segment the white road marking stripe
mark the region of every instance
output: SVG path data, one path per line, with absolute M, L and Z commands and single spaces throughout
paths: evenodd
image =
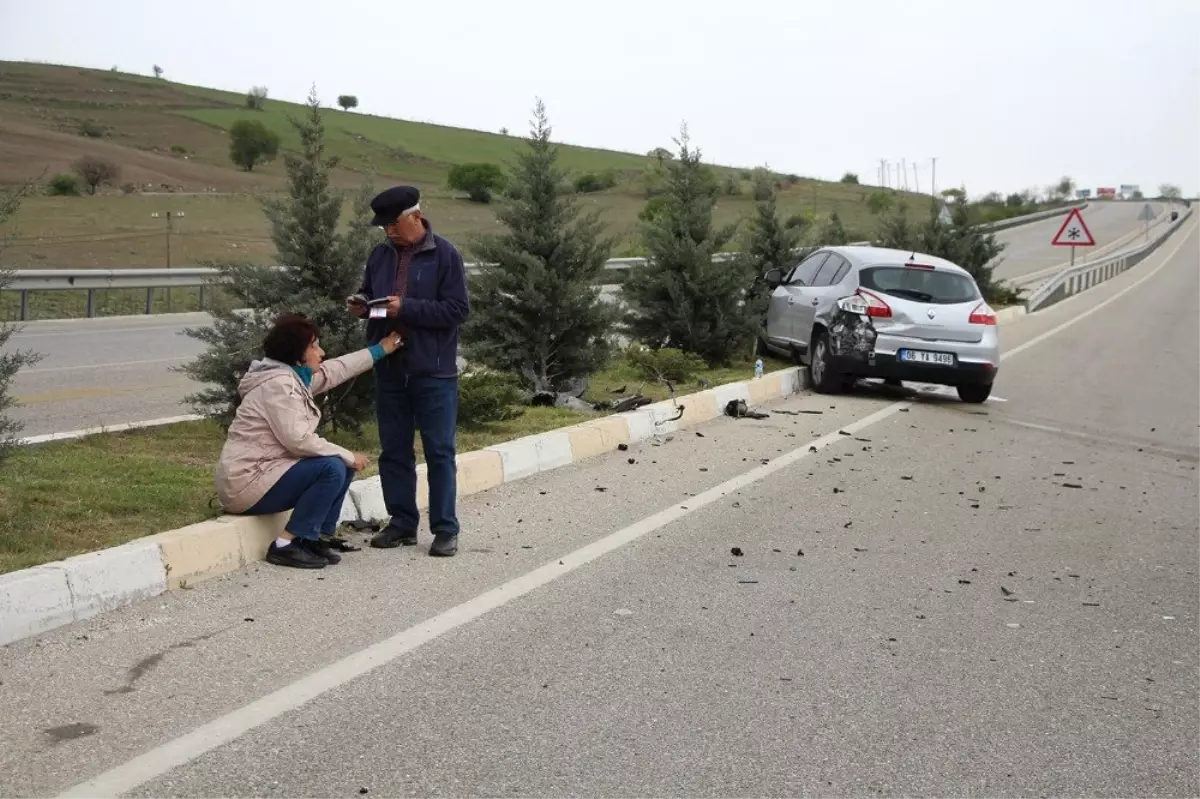
M 71 440 L 97 434 L 119 432 L 150 427 L 155 427 L 200 420 L 205 417 L 198 415 L 184 415 L 136 422 L 122 423 L 79 430 L 45 434 L 19 439 L 16 443 L 21 446 L 46 443 L 65 440 Z
M 106 363 L 86 364 L 71 366 L 48 367 L 25 369 L 21 371 L 21 376 L 32 374 L 60 372 L 88 369 L 98 369 L 117 368 L 140 365 L 182 361 L 194 356 L 176 356 L 174 357 Z
M 560 578 L 606 554 L 685 517 L 810 456 L 810 446 L 819 450 L 846 438 L 838 430 L 806 443 L 783 455 L 646 518 L 486 592 L 403 631 L 329 665 L 267 695 L 60 794 L 64 797 L 111 797 L 136 788 L 174 768 L 179 767 L 316 698 L 406 654 L 452 630 Z M 912 403 L 897 402 L 839 429 L 853 434 L 895 414 Z
M 412 651 L 429 642 L 654 531 L 704 508 L 731 492 L 740 490 L 802 460 L 810 454 L 809 447 L 823 448 L 846 437 L 835 431 L 710 489 L 607 536 L 543 566 L 316 671 L 276 691 L 198 727 L 191 732 L 160 745 L 58 795 L 65 797 L 115 796 L 134 789 L 221 746 L 314 699 Z M 1093 308 L 1000 356 L 1002 361 L 1034 346 L 1104 307 L 1159 272 L 1192 236 L 1190 232 L 1159 266 L 1127 288 Z M 899 401 L 840 429 L 855 433 L 888 418 L 913 404 Z

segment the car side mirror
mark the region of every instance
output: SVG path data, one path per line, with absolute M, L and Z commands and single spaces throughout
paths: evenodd
M 779 286 L 783 281 L 783 275 L 781 270 L 777 268 L 774 268 L 767 271 L 764 276 L 764 281 L 772 288 Z

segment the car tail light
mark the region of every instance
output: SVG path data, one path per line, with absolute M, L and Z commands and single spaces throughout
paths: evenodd
M 892 315 L 892 310 L 882 299 L 868 291 L 860 288 L 856 293 L 866 302 L 867 308 L 867 314 L 870 317 L 883 318 L 890 318 Z
M 931 265 L 918 263 L 914 262 L 908 262 L 904 264 L 905 267 L 910 268 L 920 269 L 930 271 L 934 271 L 935 267 Z
M 988 325 L 997 325 L 997 320 L 994 311 L 984 302 L 976 306 L 972 311 L 969 317 L 969 324 Z

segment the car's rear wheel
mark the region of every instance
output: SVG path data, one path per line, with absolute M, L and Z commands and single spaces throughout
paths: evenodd
M 831 394 L 841 391 L 845 385 L 845 379 L 836 370 L 832 362 L 832 354 L 830 349 L 827 335 L 822 331 L 815 334 L 812 347 L 810 361 L 810 374 L 813 386 L 818 393 Z
M 966 384 L 957 386 L 957 392 L 960 398 L 963 402 L 977 404 L 985 402 L 989 398 L 992 388 L 992 384 Z

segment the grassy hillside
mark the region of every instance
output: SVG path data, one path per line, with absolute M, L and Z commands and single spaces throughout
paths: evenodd
M 83 154 L 100 155 L 121 165 L 118 183 L 137 187 L 129 195 L 110 187 L 94 197 L 35 197 L 24 204 L 12 231 L 15 236 L 2 257 L 4 266 L 16 268 L 163 266 L 166 262 L 165 224 L 150 214 L 182 210 L 171 241 L 171 265 L 182 267 L 224 257 L 269 262 L 274 254 L 259 199 L 284 187 L 281 159 L 246 174 L 229 163 L 227 129 L 238 119 L 254 118 L 281 134 L 285 150 L 299 145 L 286 119 L 303 111 L 300 105 L 269 99 L 263 111 L 245 109 L 244 95 L 118 72 L 0 61 L 0 183 L 15 183 L 70 171 L 72 162 Z M 330 110 L 325 115 L 329 151 L 342 159 L 334 182 L 350 189 L 371 175 L 377 187 L 403 181 L 421 186 L 424 205 L 438 230 L 469 248 L 469 235 L 497 229 L 493 208 L 465 201 L 445 188 L 447 171 L 456 163 L 475 161 L 507 162 L 522 143 L 517 137 Z M 640 178 L 650 161 L 641 155 L 562 145 L 563 166 L 575 173 L 614 170 L 621 181 L 612 190 L 580 196 L 582 201 L 601 210 L 612 232 L 622 239 L 622 254 L 636 251 L 636 217 L 646 200 Z M 836 210 L 852 233 L 873 225 L 864 203 L 870 187 L 800 179 L 785 186 L 780 203 L 784 214 L 807 213 L 821 218 Z M 723 222 L 744 218 L 753 210 L 747 171 L 719 166 L 722 177 L 733 176 L 742 194 L 722 197 L 717 215 Z M 830 164 L 828 173 L 839 174 L 841 165 Z M 664 143 L 675 132 L 661 131 Z

